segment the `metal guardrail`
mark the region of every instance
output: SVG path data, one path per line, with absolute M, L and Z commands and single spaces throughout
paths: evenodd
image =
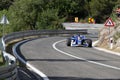
M 11 80 L 16 80 L 17 78 L 17 72 L 16 61 L 15 57 L 10 54 L 6 52 L 6 44 L 10 42 L 11 41 L 15 40 L 16 39 L 28 37 L 33 36 L 49 35 L 66 34 L 77 34 L 75 33 L 87 34 L 87 30 L 85 29 L 81 29 L 83 30 L 33 30 L 29 31 L 15 32 L 7 35 L 1 38 L 0 44 L 0 48 L 2 52 L 2 53 L 7 65 L 3 67 L 0 67 L 0 80 L 2 79 Z
M 23 38 L 31 36 L 36 36 L 47 35 L 51 35 L 64 34 L 77 34 L 75 33 L 87 34 L 87 30 L 86 29 L 82 29 L 80 30 L 32 30 L 28 31 L 16 32 L 9 34 L 3 37 L 4 42 L 7 43 L 11 41 L 16 39 Z
M 15 57 L 5 51 L 5 43 L 2 37 L 0 43 L 1 45 L 0 46 L 2 54 L 5 60 L 5 65 L 1 67 L 0 68 L 0 80 L 2 79 L 11 80 L 16 80 L 17 78 L 17 70 L 16 61 Z

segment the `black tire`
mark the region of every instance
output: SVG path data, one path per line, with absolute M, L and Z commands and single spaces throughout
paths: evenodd
M 67 40 L 67 44 L 66 42 L 67 46 L 71 46 L 71 39 L 69 37 Z
M 86 39 L 83 41 L 89 45 L 86 47 L 92 47 L 92 40 L 90 39 Z

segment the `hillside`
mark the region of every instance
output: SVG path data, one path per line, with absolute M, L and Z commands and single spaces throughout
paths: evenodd
M 99 37 L 99 41 L 97 45 L 95 45 L 103 48 L 111 49 L 110 48 L 110 42 L 111 40 L 109 39 L 112 39 L 113 47 L 111 50 L 115 51 L 120 52 L 120 9 L 119 7 L 119 12 L 117 9 L 117 7 L 113 12 L 112 16 L 111 16 L 113 20 L 114 18 L 115 26 L 113 27 L 105 27 L 100 30 Z

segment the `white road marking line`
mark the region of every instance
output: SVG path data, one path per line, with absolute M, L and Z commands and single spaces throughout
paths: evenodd
M 26 61 L 26 65 L 29 67 L 35 72 L 40 75 L 43 79 L 44 80 L 49 80 L 47 76 L 42 72 L 36 68 L 32 65 L 27 62 Z
M 113 66 L 101 63 L 89 60 L 79 57 L 75 56 L 61 50 L 56 47 L 56 43 L 57 44 L 61 42 L 66 41 L 64 40 L 66 39 L 55 42 L 52 46 L 55 50 L 61 53 L 74 58 L 86 61 L 87 62 L 95 64 L 106 67 L 111 68 L 116 70 L 120 70 L 120 68 L 118 67 Z

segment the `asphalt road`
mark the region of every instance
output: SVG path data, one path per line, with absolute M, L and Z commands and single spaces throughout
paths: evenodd
M 29 63 L 39 70 L 43 72 L 49 79 L 50 80 L 120 80 L 120 56 L 115 55 L 111 54 L 101 51 L 99 51 L 93 48 L 75 47 L 67 47 L 65 43 L 65 41 L 59 41 L 65 39 L 64 37 L 52 37 L 50 38 L 45 38 L 37 39 L 30 41 L 27 42 L 20 46 L 20 50 L 23 55 Z

